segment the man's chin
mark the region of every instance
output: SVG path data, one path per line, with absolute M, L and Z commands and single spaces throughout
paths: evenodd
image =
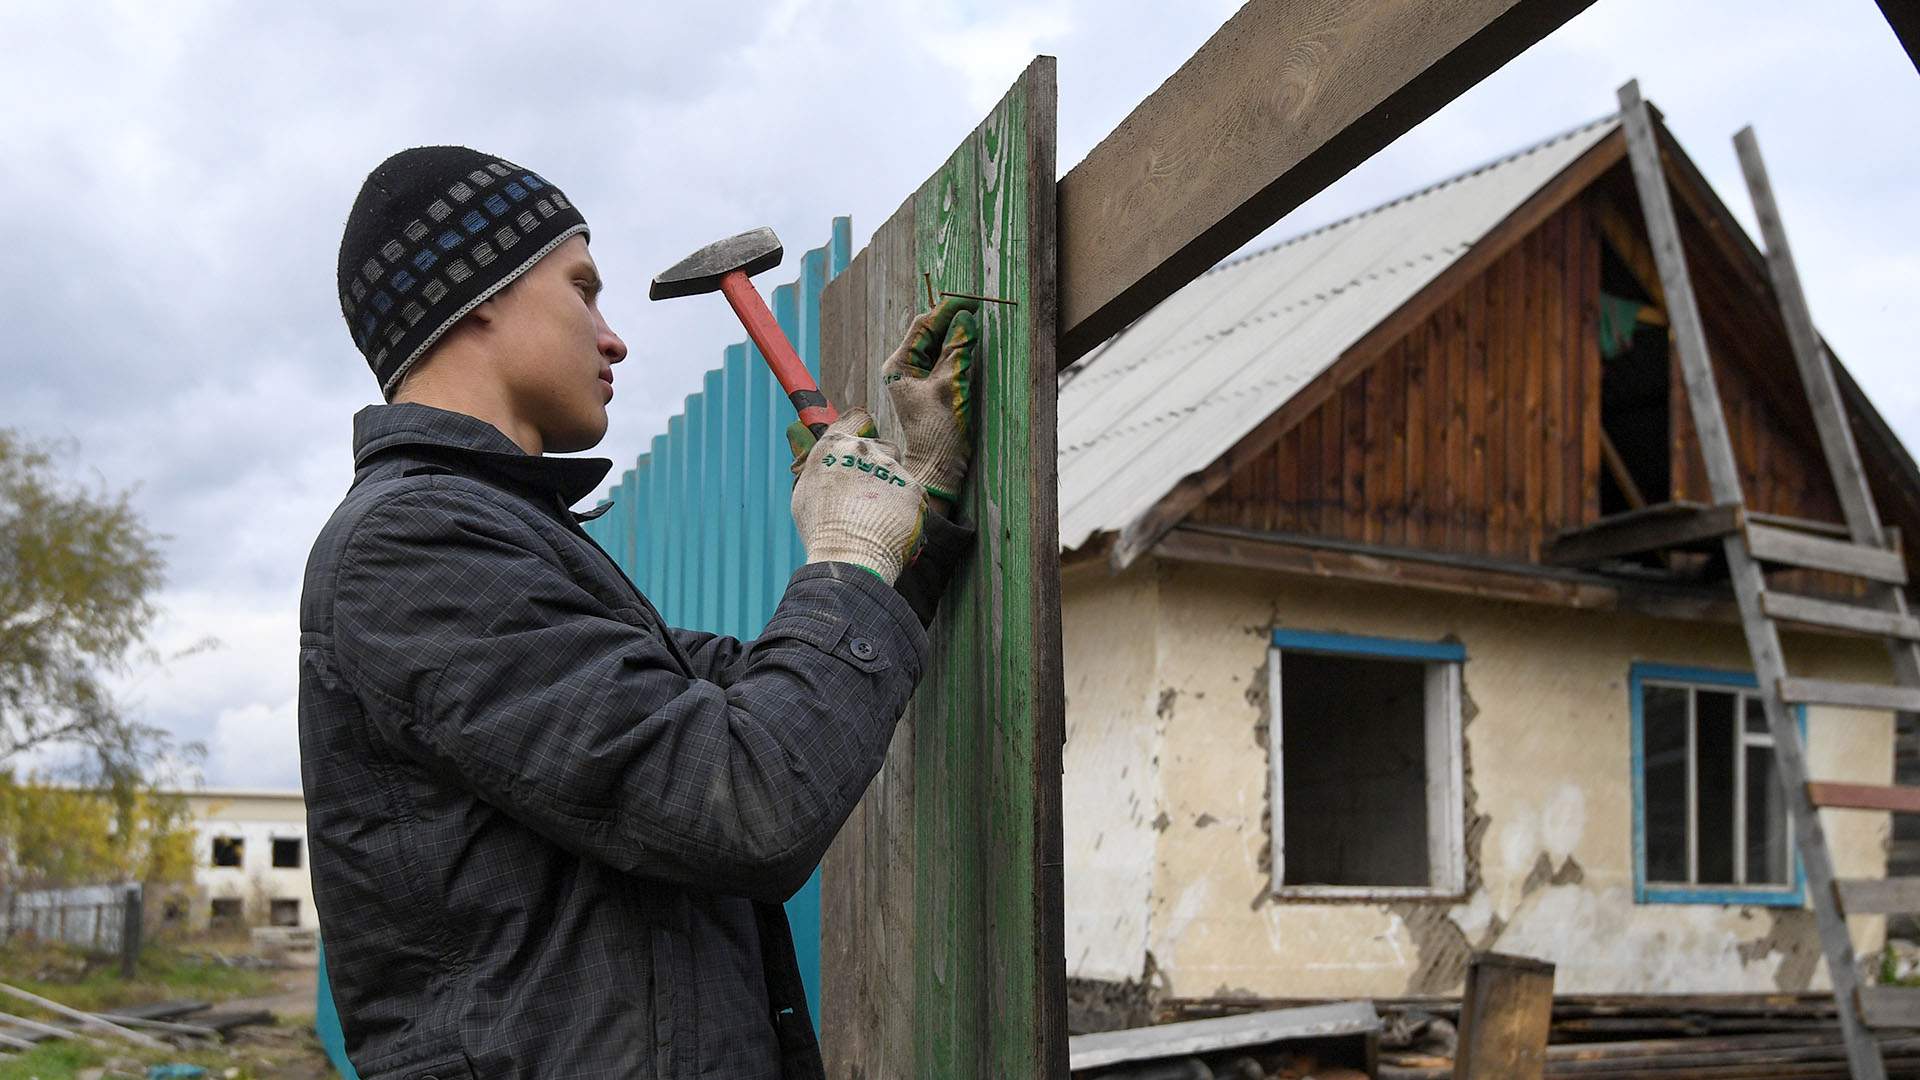
M 603 410 L 597 424 L 587 423 L 563 432 L 554 433 L 545 442 L 546 451 L 553 453 L 570 453 L 591 449 L 599 444 L 604 438 L 608 429 L 608 420 Z

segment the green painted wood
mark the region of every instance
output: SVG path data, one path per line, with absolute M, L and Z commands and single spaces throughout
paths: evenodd
M 947 594 L 933 629 L 934 656 L 877 779 L 825 861 L 822 1032 L 831 1076 L 1056 1077 L 1066 1075 L 1064 975 L 1061 928 L 1059 769 L 1062 719 L 1055 441 L 1054 61 L 1036 60 L 975 131 L 886 224 L 827 291 L 822 306 L 824 388 L 840 405 L 868 404 L 888 438 L 899 434 L 879 381 L 879 368 L 914 312 L 925 307 L 923 273 L 939 288 L 1004 297 L 1015 305 L 983 304 L 975 463 L 958 513 L 980 532 L 976 549 Z

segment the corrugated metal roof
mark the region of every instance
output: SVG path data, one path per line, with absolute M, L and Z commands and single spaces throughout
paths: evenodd
M 1174 294 L 1065 376 L 1059 399 L 1059 486 L 1062 549 L 1076 549 L 1100 533 L 1121 530 L 1156 504 L 1185 476 L 1207 466 L 1335 362 L 1344 351 L 1410 299 L 1541 187 L 1618 126 L 1611 116 L 1379 207 L 1217 267 Z

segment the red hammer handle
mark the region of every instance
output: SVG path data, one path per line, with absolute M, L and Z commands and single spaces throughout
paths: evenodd
M 765 302 L 743 270 L 733 270 L 720 278 L 720 289 L 798 412 L 799 418 L 818 437 L 824 434 L 826 426 L 839 418 L 837 411 L 820 391 Z

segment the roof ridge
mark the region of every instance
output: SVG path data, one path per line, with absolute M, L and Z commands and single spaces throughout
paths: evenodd
M 1427 195 L 1459 182 L 1513 162 L 1617 120 L 1620 113 L 1614 112 L 1571 127 L 1551 136 L 1472 167 L 1385 202 L 1287 238 L 1261 249 L 1229 258 L 1208 269 L 1201 277 L 1239 265 Z

